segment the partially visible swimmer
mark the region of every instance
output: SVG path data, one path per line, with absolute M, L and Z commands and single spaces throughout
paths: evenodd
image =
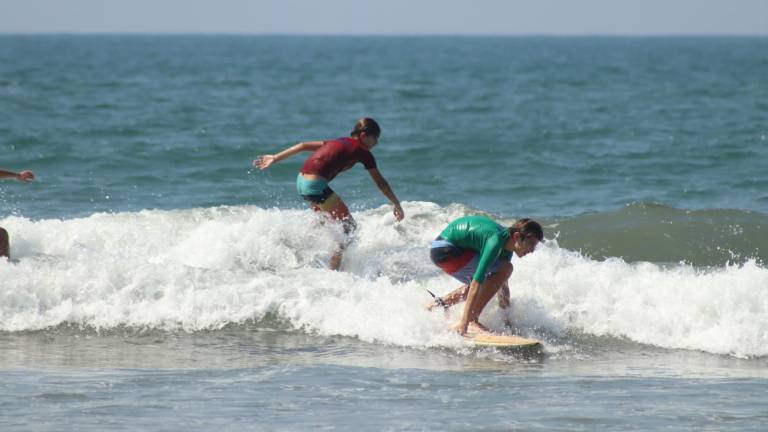
M 530 219 L 521 219 L 508 228 L 503 227 L 488 217 L 479 215 L 461 217 L 451 222 L 431 244 L 430 256 L 433 263 L 445 272 L 464 284 L 444 297 L 436 297 L 435 302 L 428 307 L 429 310 L 438 305 L 447 308 L 464 300 L 466 302 L 461 320 L 452 328 L 463 336 L 470 330 L 477 333 L 489 333 L 489 329 L 479 322 L 479 316 L 492 297 L 498 293 L 500 306 L 504 309 L 510 306 L 508 281 L 513 271 L 511 260 L 513 251 L 518 257 L 522 257 L 534 251 L 539 242 L 543 241 L 543 230 L 540 224 Z
M 11 178 L 23 182 L 28 182 L 34 180 L 35 176 L 32 172 L 27 170 L 17 173 L 10 171 L 0 169 L 0 179 Z M 0 257 L 10 258 L 10 246 L 9 235 L 7 231 L 0 226 Z
M 399 201 L 378 169 L 375 159 L 370 151 L 378 142 L 381 132 L 379 125 L 372 118 L 362 118 L 356 122 L 350 137 L 343 137 L 332 140 L 301 142 L 275 155 L 262 155 L 253 161 L 253 165 L 263 170 L 280 161 L 302 151 L 313 151 L 301 168 L 296 181 L 298 192 L 314 211 L 321 212 L 333 220 L 341 221 L 345 234 L 349 237 L 356 227 L 356 224 L 343 200 L 329 187 L 329 183 L 341 172 L 351 168 L 354 164 L 361 162 L 378 188 L 394 205 L 393 213 L 396 221 L 401 221 L 405 215 Z M 341 243 L 333 253 L 328 266 L 337 271 L 341 265 L 343 253 L 346 243 Z

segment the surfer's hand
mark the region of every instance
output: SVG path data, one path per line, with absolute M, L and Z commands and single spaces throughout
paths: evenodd
M 277 161 L 274 155 L 259 155 L 253 162 L 253 166 L 263 170 L 267 168 Z
M 451 330 L 457 333 L 462 336 L 466 335 L 467 333 L 468 323 L 464 323 L 460 320 L 457 324 L 451 327 Z
M 404 219 L 404 212 L 402 208 L 399 204 L 398 204 L 394 206 L 393 214 L 394 213 L 395 220 L 399 222 L 400 221 Z
M 26 170 L 24 170 L 19 173 L 17 177 L 18 180 L 23 182 L 27 182 L 31 181 L 35 179 L 33 172 Z

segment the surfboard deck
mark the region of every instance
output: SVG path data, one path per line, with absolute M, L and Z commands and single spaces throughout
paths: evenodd
M 491 347 L 503 349 L 517 349 L 540 348 L 542 344 L 541 342 L 535 339 L 525 338 L 520 336 L 510 335 L 482 334 L 468 334 L 463 337 L 471 344 L 477 347 Z

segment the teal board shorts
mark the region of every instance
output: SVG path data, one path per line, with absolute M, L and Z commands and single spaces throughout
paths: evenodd
M 297 191 L 302 197 L 306 201 L 319 207 L 324 210 L 323 206 L 330 197 L 336 193 L 329 187 L 327 180 L 321 179 L 305 179 L 301 173 L 298 173 L 296 181 Z

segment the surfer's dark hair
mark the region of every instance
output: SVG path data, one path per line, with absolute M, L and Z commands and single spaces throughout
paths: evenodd
M 358 138 L 363 131 L 368 135 L 374 136 L 378 138 L 381 134 L 381 130 L 377 122 L 371 118 L 365 117 L 358 120 L 355 125 L 350 135 L 353 137 Z
M 536 237 L 539 241 L 543 241 L 543 229 L 541 225 L 537 222 L 531 219 L 527 218 L 522 218 L 517 221 L 509 228 L 510 236 L 515 232 L 519 232 L 523 238 L 526 238 L 532 236 Z

